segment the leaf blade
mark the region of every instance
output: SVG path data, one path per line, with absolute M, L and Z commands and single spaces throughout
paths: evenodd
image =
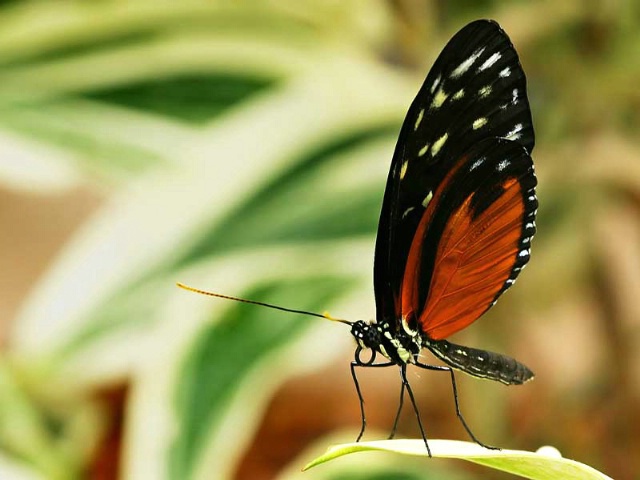
M 429 440 L 429 447 L 434 458 L 455 458 L 467 461 L 535 480 L 550 480 L 560 478 L 566 479 L 587 480 L 591 479 L 606 480 L 611 478 L 604 474 L 582 463 L 556 455 L 534 452 L 511 450 L 488 450 L 474 443 L 449 440 Z M 368 442 L 343 444 L 330 447 L 325 454 L 318 457 L 303 467 L 304 471 L 320 464 L 347 454 L 366 451 L 383 451 L 411 455 L 427 456 L 422 440 L 389 440 Z

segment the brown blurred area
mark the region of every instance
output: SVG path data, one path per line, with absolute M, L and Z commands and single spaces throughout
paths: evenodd
M 0 317 L 1 321 L 0 343 L 4 345 L 11 323 L 25 298 L 30 292 L 30 288 L 45 271 L 67 241 L 100 204 L 101 200 L 99 195 L 84 188 L 80 188 L 67 192 L 50 195 L 46 194 L 30 194 L 0 187 L 0 228 L 4 233 L 0 237 L 0 263 L 3 267 L 3 274 L 0 278 Z

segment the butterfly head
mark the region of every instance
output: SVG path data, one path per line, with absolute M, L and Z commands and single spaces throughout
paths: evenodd
M 398 364 L 408 363 L 418 354 L 421 348 L 419 337 L 415 338 L 410 336 L 403 331 L 398 331 L 392 330 L 393 327 L 387 322 L 366 322 L 362 320 L 358 320 L 351 325 L 351 333 L 355 339 L 360 349 L 370 349 L 381 354 L 390 360 Z
M 363 320 L 358 320 L 351 325 L 351 333 L 360 347 L 367 349 L 379 350 L 378 347 L 380 343 L 380 338 L 381 332 L 377 329 L 375 324 L 368 323 Z

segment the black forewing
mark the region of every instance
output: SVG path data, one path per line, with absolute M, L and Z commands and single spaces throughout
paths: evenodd
M 526 80 L 516 52 L 509 38 L 496 22 L 480 20 L 471 23 L 458 32 L 443 49 L 410 107 L 400 132 L 386 186 L 377 235 L 374 268 L 374 283 L 378 320 L 398 319 L 399 311 L 398 299 L 408 253 L 415 232 L 426 206 L 451 166 L 473 145 L 486 138 L 500 137 L 519 142 L 530 153 L 534 146 L 534 135 L 526 88 Z M 425 272 L 419 279 L 420 305 L 425 304 L 432 272 Z

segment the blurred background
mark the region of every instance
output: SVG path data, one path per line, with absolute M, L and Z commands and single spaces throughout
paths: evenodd
M 518 283 L 485 317 L 453 338 L 455 342 L 513 355 L 537 372 L 535 382 L 511 388 L 458 375 L 461 408 L 477 436 L 487 443 L 530 451 L 547 444 L 618 479 L 639 478 L 640 295 L 640 3 L 632 1 L 328 1 L 2 1 L 0 8 L 0 333 L 0 479 L 297 479 L 300 467 L 332 443 L 354 441 L 360 425 L 359 407 L 349 372 L 354 343 L 343 325 L 198 296 L 175 288 L 176 281 L 229 294 L 356 319 L 373 319 L 372 260 L 379 210 L 394 145 L 404 114 L 438 53 L 456 31 L 475 18 L 496 18 L 516 45 L 527 77 L 537 139 L 535 155 L 540 205 L 532 261 Z M 367 454 L 345 458 L 303 474 L 305 479 L 462 479 L 511 477 L 459 462 Z M 448 376 L 412 370 L 410 376 L 430 438 L 468 439 L 455 416 Z M 399 379 L 395 368 L 361 372 L 369 424 L 365 439 L 386 439 L 397 405 Z M 410 410 L 404 409 L 398 436 L 420 436 Z

